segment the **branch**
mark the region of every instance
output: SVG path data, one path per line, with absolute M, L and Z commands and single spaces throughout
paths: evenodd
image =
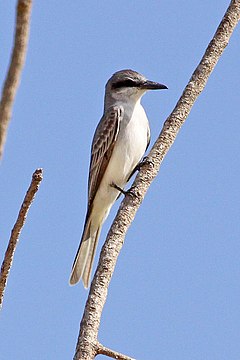
M 116 264 L 117 258 L 123 244 L 126 233 L 151 183 L 157 175 L 161 164 L 166 154 L 175 140 L 178 132 L 188 116 L 193 105 L 197 98 L 204 88 L 211 73 L 229 41 L 231 35 L 240 18 L 240 0 L 232 0 L 213 38 L 209 44 L 203 57 L 193 74 L 183 93 L 173 111 L 165 122 L 163 128 L 148 157 L 149 160 L 139 172 L 131 189 L 137 196 L 126 196 L 122 203 L 115 219 L 108 234 L 106 241 L 102 249 L 99 262 L 90 290 L 80 327 L 80 333 L 78 339 L 74 360 L 89 360 L 94 358 L 98 354 L 96 346 L 101 315 L 107 296 L 109 284 Z
M 32 0 L 19 0 L 17 6 L 16 24 L 15 31 L 15 36 L 14 47 L 12 52 L 10 65 L 8 71 L 3 88 L 1 100 L 0 105 L 0 160 L 2 157 L 8 128 L 11 116 L 13 103 L 16 93 L 20 79 L 22 69 L 24 64 L 26 53 L 29 34 L 30 18 L 32 4 Z
M 106 347 L 99 343 L 97 345 L 97 354 L 101 355 L 99 354 L 105 355 L 114 359 L 121 360 L 136 360 L 127 356 L 112 350 Z
M 34 199 L 35 195 L 39 188 L 41 181 L 42 181 L 43 171 L 42 169 L 37 169 L 33 174 L 31 183 L 28 189 L 23 202 L 20 210 L 18 216 L 17 220 L 12 230 L 11 235 L 6 252 L 4 258 L 1 268 L 0 279 L 0 310 L 3 302 L 4 292 L 6 287 L 7 281 L 12 264 L 13 260 L 14 253 L 19 239 L 20 234 L 26 220 L 27 214 L 30 207 Z

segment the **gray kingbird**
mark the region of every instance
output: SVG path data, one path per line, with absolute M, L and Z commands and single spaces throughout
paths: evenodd
M 132 70 L 122 70 L 115 73 L 107 82 L 105 91 L 104 112 L 95 132 L 92 143 L 88 185 L 88 205 L 84 228 L 81 240 L 72 268 L 70 279 L 70 284 L 74 285 L 82 278 L 84 287 L 88 289 L 95 254 L 99 236 L 103 223 L 107 217 L 112 206 L 118 197 L 141 160 L 150 142 L 150 132 L 149 123 L 145 112 L 140 102 L 141 98 L 147 90 L 164 89 L 168 87 L 159 83 L 147 80 L 144 76 Z

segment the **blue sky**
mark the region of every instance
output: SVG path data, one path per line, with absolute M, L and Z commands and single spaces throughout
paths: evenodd
M 1 168 L 0 187 L 0 226 L 1 232 L 0 255 L 5 251 L 12 227 L 34 170 L 38 167 L 44 167 L 44 179 L 30 212 L 17 249 L 5 296 L 0 324 L 1 358 L 27 360 L 70 359 L 73 355 L 87 293 L 81 284 L 71 288 L 68 284 L 69 274 L 82 231 L 86 208 L 87 183 L 90 149 L 93 133 L 102 114 L 104 87 L 107 80 L 115 71 L 126 68 L 137 70 L 149 78 L 168 85 L 169 91 L 147 93 L 142 102 L 150 119 L 153 143 L 160 131 L 164 121 L 173 108 L 215 31 L 228 5 L 229 0 L 195 1 L 112 1 L 92 2 L 72 1 L 67 2 L 51 1 L 34 2 L 29 46 L 26 63 L 16 100 Z M 240 77 L 239 66 L 240 30 L 238 26 L 230 42 L 162 165 L 158 176 L 152 185 L 128 233 L 114 273 L 102 319 L 98 340 L 105 345 L 139 359 L 190 360 L 239 360 L 240 348 L 240 221 L 239 92 Z M 0 26 L 0 81 L 4 80 L 12 44 L 15 1 L 1 1 L 0 6 L 1 19 Z M 118 207 L 119 201 L 113 208 L 103 228 L 98 253 Z

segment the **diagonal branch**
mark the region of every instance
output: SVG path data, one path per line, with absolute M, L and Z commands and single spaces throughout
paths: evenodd
M 126 196 L 121 205 L 116 217 L 108 234 L 107 239 L 102 249 L 99 262 L 90 290 L 80 327 L 80 332 L 75 353 L 74 360 L 89 360 L 94 358 L 98 354 L 97 345 L 96 347 L 101 315 L 107 296 L 109 284 L 116 264 L 117 258 L 123 244 L 126 233 L 151 183 L 157 175 L 161 164 L 164 158 L 174 141 L 178 132 L 188 116 L 193 105 L 197 98 L 204 88 L 211 73 L 228 43 L 232 33 L 240 18 L 240 0 L 232 0 L 213 38 L 209 44 L 204 55 L 181 96 L 173 111 L 165 122 L 163 128 L 148 157 L 149 160 L 140 171 L 136 178 L 131 190 L 136 194 L 136 197 Z
M 0 160 L 2 157 L 5 143 L 9 124 L 11 116 L 13 103 L 16 93 L 20 79 L 22 69 L 24 64 L 26 53 L 29 34 L 30 21 L 30 17 L 32 4 L 32 0 L 18 0 L 17 9 L 16 19 L 15 38 L 14 45 L 11 57 L 11 61 L 2 91 L 2 95 L 0 105 Z
M 20 210 L 15 224 L 12 230 L 10 239 L 1 268 L 0 277 L 0 310 L 3 302 L 4 292 L 6 287 L 7 281 L 12 264 L 13 260 L 14 253 L 19 239 L 20 234 L 26 220 L 27 214 L 30 207 L 34 199 L 35 195 L 39 188 L 43 175 L 43 169 L 37 169 L 33 174 L 31 183 L 26 194 Z

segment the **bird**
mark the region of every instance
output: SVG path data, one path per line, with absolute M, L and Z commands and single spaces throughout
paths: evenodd
M 88 200 L 86 216 L 82 235 L 79 247 L 73 264 L 69 282 L 71 286 L 75 284 L 81 279 L 85 288 L 89 287 L 94 258 L 102 226 L 108 215 L 113 204 L 120 195 L 130 178 L 141 161 L 148 146 L 150 141 L 150 129 L 148 120 L 145 111 L 140 102 L 142 97 L 148 90 L 167 89 L 167 86 L 147 79 L 146 77 L 135 71 L 128 69 L 115 72 L 107 82 L 105 87 L 104 110 L 103 115 L 97 127 L 92 141 L 88 183 Z

